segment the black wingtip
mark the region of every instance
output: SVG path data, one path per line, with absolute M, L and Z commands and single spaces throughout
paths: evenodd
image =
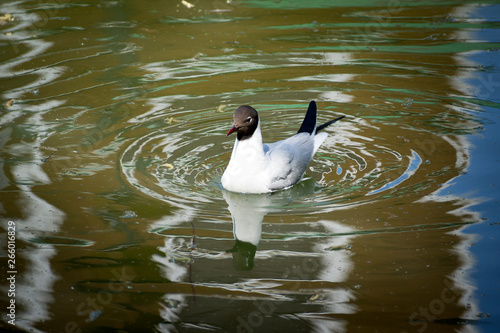
M 330 125 L 341 119 L 345 118 L 345 115 L 344 115 L 337 118 L 327 122 L 317 127 L 316 132 L 317 133 L 319 132 Z
M 311 134 L 314 132 L 316 125 L 317 109 L 316 102 L 314 101 L 310 101 L 308 109 L 306 115 L 300 128 L 297 133 L 301 133 L 305 132 Z

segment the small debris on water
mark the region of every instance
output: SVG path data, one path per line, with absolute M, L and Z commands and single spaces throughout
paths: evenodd
M 7 13 L 1 16 L 0 17 L 0 25 L 4 25 L 10 22 L 14 21 L 14 16 L 11 15 L 13 14 Z
M 224 112 L 227 107 L 227 105 L 225 104 L 220 104 L 217 108 L 217 112 L 221 112 L 220 113 Z
M 174 300 L 168 299 L 165 301 L 166 306 L 169 308 L 178 308 L 178 307 L 180 303 L 178 300 Z
M 137 217 L 137 214 L 133 211 L 129 210 L 125 210 L 127 211 L 124 211 L 122 215 L 121 214 L 120 218 L 125 219 L 129 218 L 133 218 Z
M 489 313 L 485 313 L 479 312 L 476 316 L 479 318 L 489 318 L 490 316 L 490 314 Z
M 182 2 L 181 2 L 185 7 L 189 8 L 193 8 L 195 5 L 188 2 L 189 1 L 182 0 Z
M 165 163 L 159 166 L 164 167 L 168 170 L 171 170 L 175 167 L 171 164 L 169 163 Z
M 94 321 L 100 317 L 102 313 L 102 311 L 96 310 L 94 311 L 93 311 L 89 314 L 89 318 L 85 321 L 87 322 L 91 322 Z
M 413 99 L 411 98 L 405 98 L 404 102 L 401 105 L 406 108 L 410 107 L 413 103 Z
M 328 300 L 326 299 L 328 298 L 326 294 L 324 292 L 320 292 L 320 293 L 315 294 L 310 297 L 307 302 L 310 303 L 323 303 Z
M 158 33 L 158 30 L 154 29 L 151 29 L 143 27 L 144 28 L 141 28 L 139 29 L 148 33 Z
M 41 146 L 38 148 L 51 151 L 51 153 L 46 157 L 42 159 L 42 162 L 47 162 L 50 158 L 51 157 L 59 150 L 56 148 L 54 148 L 45 146 Z
M 200 52 L 196 54 L 193 58 L 193 59 L 197 60 L 201 57 L 205 56 L 205 54 Z
M 48 150 L 53 152 L 57 152 L 59 150 L 56 148 L 51 147 L 43 146 L 38 147 L 41 149 Z
M 12 105 L 13 105 L 15 101 L 14 99 L 11 99 L 9 100 L 3 104 L 8 108 L 12 107 Z
M 350 250 L 352 249 L 352 245 L 342 245 L 338 246 L 334 246 L 326 248 L 324 249 L 327 251 L 333 251 L 346 250 Z

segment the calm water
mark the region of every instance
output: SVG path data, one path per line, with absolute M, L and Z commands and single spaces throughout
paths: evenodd
M 495 332 L 500 328 L 499 251 L 499 193 L 500 5 L 492 1 L 221 1 L 14 1 L 0 4 L 0 198 L 2 259 L 1 328 L 37 332 Z M 265 141 L 272 142 L 295 133 L 310 100 L 317 100 L 321 123 L 343 114 L 347 117 L 326 130 L 331 134 L 310 165 L 304 180 L 291 189 L 270 195 L 240 195 L 223 191 L 219 179 L 229 159 L 234 138 L 225 138 L 235 107 L 249 103 L 260 112 Z M 12 242 L 16 242 L 15 262 L 7 260 Z M 8 305 L 15 300 L 15 323 Z M 15 226 L 15 241 L 8 237 Z

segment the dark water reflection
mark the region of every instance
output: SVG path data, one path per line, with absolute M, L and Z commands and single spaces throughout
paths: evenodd
M 3 328 L 39 332 L 151 331 L 170 332 L 206 331 L 405 332 L 487 332 L 498 325 L 495 283 L 498 224 L 497 155 L 499 90 L 498 5 L 493 2 L 407 2 L 349 3 L 277 1 L 204 2 L 168 1 L 111 1 L 61 2 L 20 1 L 0 4 L 0 91 L 3 105 L 0 110 L 1 171 L 0 176 L 0 211 L 5 231 L 10 220 L 16 223 L 16 327 L 9 324 L 5 305 L 1 324 Z M 228 161 L 233 142 L 225 137 L 235 106 L 251 103 L 262 115 L 264 139 L 270 143 L 295 133 L 310 100 L 318 101 L 320 122 L 345 113 L 346 118 L 328 129 L 330 135 L 311 163 L 305 179 L 291 189 L 268 195 L 244 195 L 224 192 L 219 179 Z M 9 277 L 7 251 L 2 254 L 2 276 Z M 2 305 L 10 302 L 7 283 L 1 292 Z M 7 249 L 7 231 L 2 238 L 2 249 Z

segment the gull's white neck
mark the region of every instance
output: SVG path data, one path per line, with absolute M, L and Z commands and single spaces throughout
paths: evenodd
M 268 162 L 264 150 L 261 132 L 259 124 L 251 137 L 244 140 L 240 140 L 236 139 L 233 149 L 230 161 L 221 179 L 223 187 L 230 191 L 244 193 L 262 193 L 270 191 L 267 186 L 269 181 L 266 173 Z
M 244 140 L 240 140 L 236 139 L 234 145 L 231 158 L 229 166 L 234 159 L 242 161 L 251 161 L 257 158 L 264 158 L 264 151 L 261 131 L 260 126 L 260 121 L 255 131 L 251 137 Z

